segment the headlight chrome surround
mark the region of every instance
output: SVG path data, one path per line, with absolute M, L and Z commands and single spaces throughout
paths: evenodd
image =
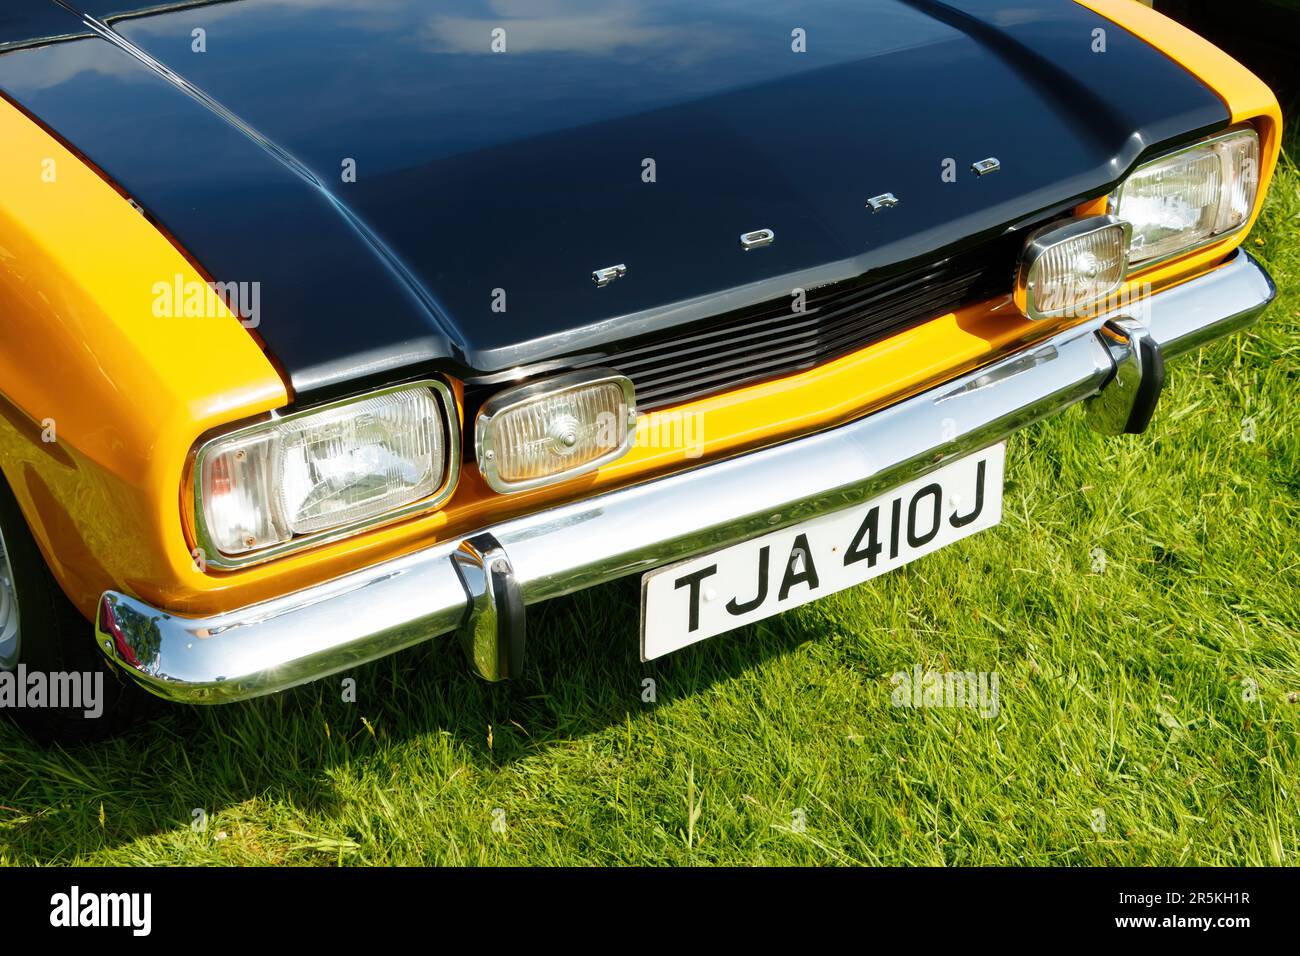
M 1252 126 L 1239 126 L 1155 157 L 1133 169 L 1108 197 L 1107 212 L 1122 219 L 1126 187 L 1133 188 L 1134 180 L 1139 176 L 1186 161 L 1199 152 L 1217 160 L 1218 196 L 1206 234 L 1170 250 L 1147 258 L 1141 258 L 1141 246 L 1131 248 L 1129 274 L 1144 270 L 1221 241 L 1243 230 L 1249 223 L 1257 202 L 1260 177 L 1261 150 L 1258 132 Z M 1229 147 L 1244 143 L 1247 147 L 1247 158 L 1253 161 L 1246 176 L 1241 176 L 1241 169 L 1229 169 L 1228 158 L 1236 155 Z M 1225 221 L 1225 212 L 1230 209 L 1235 195 L 1242 189 L 1246 190 L 1240 197 L 1245 208 L 1238 222 Z M 1134 227 L 1135 235 L 1141 235 L 1135 224 L 1126 218 Z
M 289 414 L 272 413 L 265 419 L 205 437 L 194 453 L 188 475 L 194 537 L 206 565 L 220 569 L 237 569 L 264 562 L 314 546 L 334 542 L 420 513 L 435 510 L 447 501 L 457 486 L 460 470 L 460 426 L 454 396 L 445 382 L 435 379 L 424 379 L 368 392 Z M 442 432 L 443 463 L 440 480 L 432 494 L 378 513 L 306 533 L 294 534 L 286 540 L 237 553 L 222 552 L 209 525 L 203 492 L 205 468 L 212 455 L 244 440 L 251 442 L 272 429 L 318 416 L 322 418 L 350 406 L 399 393 L 421 389 L 431 392 L 437 409 L 437 426 Z M 266 502 L 281 491 L 279 484 L 266 488 Z
M 1087 314 L 1089 308 L 1103 301 L 1120 287 L 1128 270 L 1129 224 L 1108 214 L 1051 223 L 1029 234 L 1020 257 L 1012 299 L 1024 316 L 1035 321 Z M 1087 244 L 1091 242 L 1105 241 L 1109 236 L 1117 246 L 1115 254 L 1119 259 L 1110 270 L 1114 277 L 1100 291 L 1057 307 L 1043 304 L 1049 298 L 1042 288 L 1052 276 L 1044 276 L 1044 271 L 1061 265 L 1056 260 L 1074 246 L 1080 247 L 1079 255 L 1093 255 Z
M 623 456 L 634 444 L 636 432 L 635 387 L 629 378 L 612 369 L 592 368 L 555 375 L 508 389 L 493 396 L 481 407 L 475 422 L 476 456 L 479 470 L 487 484 L 497 493 L 510 494 L 568 480 L 591 472 Z M 599 388 L 616 395 L 619 400 L 612 427 L 617 428 L 618 440 L 596 457 L 585 459 L 572 467 L 548 474 L 522 478 L 512 478 L 502 473 L 501 459 L 512 450 L 503 447 L 496 428 L 502 419 L 529 406 L 560 398 L 568 393 L 593 392 Z M 586 425 L 570 415 L 575 430 L 572 437 L 575 446 L 582 440 L 577 428 Z

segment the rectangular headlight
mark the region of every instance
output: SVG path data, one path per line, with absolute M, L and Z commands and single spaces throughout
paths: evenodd
M 584 474 L 622 456 L 632 446 L 636 420 L 633 383 L 623 375 L 608 369 L 592 369 L 564 374 L 513 388 L 492 397 L 482 408 L 475 423 L 476 449 L 479 468 L 490 487 L 501 493 L 521 491 Z
M 1201 246 L 1240 229 L 1248 221 L 1255 202 L 1259 176 L 1259 143 L 1257 133 L 1248 129 L 1223 134 L 1143 164 L 1127 178 L 1110 198 L 1110 212 L 1133 226 L 1130 264 L 1152 264 Z
M 1083 315 L 1088 308 L 1108 296 L 1121 285 L 1127 268 L 1129 240 L 1128 225 L 1111 216 L 1092 216 L 1048 225 L 1029 235 L 1021 257 L 1014 295 L 1016 303 L 1024 315 L 1034 320 Z
M 383 391 L 249 426 L 206 443 L 198 452 L 194 467 L 195 513 L 199 541 L 208 561 L 222 567 L 241 564 L 354 531 L 375 522 L 441 503 L 454 485 L 458 429 L 452 427 L 454 404 L 444 384 L 432 381 Z

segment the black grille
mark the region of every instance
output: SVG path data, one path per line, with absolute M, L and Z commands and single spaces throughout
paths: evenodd
M 807 292 L 805 312 L 794 314 L 790 295 L 634 342 L 613 354 L 576 360 L 572 367 L 608 366 L 628 376 L 635 384 L 638 410 L 645 411 L 672 405 L 758 381 L 801 371 L 857 350 L 870 343 L 970 303 L 1010 291 L 1014 264 L 1024 236 L 1014 232 L 977 248 L 886 275 L 872 273 Z

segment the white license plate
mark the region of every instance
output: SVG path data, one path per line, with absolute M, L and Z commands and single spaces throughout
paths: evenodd
M 1000 523 L 1006 445 L 1000 444 L 946 466 L 861 505 L 811 520 L 643 575 L 641 659 L 650 660 L 689 645 L 804 604 L 875 577 L 983 529 Z

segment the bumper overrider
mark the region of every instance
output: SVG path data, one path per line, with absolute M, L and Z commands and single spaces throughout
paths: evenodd
M 101 650 L 154 694 L 180 701 L 217 704 L 272 693 L 350 668 L 455 630 L 480 674 L 494 681 L 522 673 L 526 606 L 703 553 L 855 504 L 1004 438 L 1031 423 L 1087 400 L 1090 421 L 1107 433 L 1143 430 L 1163 381 L 1163 361 L 1251 324 L 1276 294 L 1266 270 L 1241 251 L 1212 272 L 1141 300 L 1132 308 L 1091 320 L 980 369 L 845 425 L 722 461 L 518 518 L 269 601 L 203 618 L 181 617 L 112 590 L 103 594 L 95 633 Z

